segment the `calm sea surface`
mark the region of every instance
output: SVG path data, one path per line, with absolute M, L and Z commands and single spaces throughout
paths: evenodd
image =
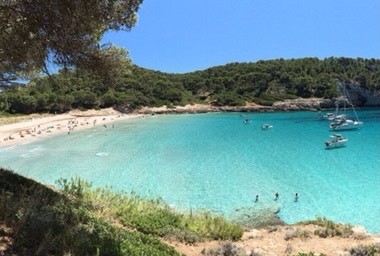
M 321 216 L 334 220 L 364 226 L 371 232 L 380 234 L 380 109 L 358 110 L 359 119 L 365 123 L 361 130 L 339 132 L 349 139 L 346 147 L 326 151 L 324 144 L 331 134 L 327 121 L 319 121 L 316 112 L 263 113 L 213 113 L 190 115 L 171 115 L 153 116 L 115 124 L 115 128 L 96 127 L 91 129 L 62 135 L 32 143 L 0 149 L 0 166 L 11 169 L 18 173 L 52 185 L 61 177 L 69 178 L 77 176 L 90 181 L 96 186 L 111 186 L 116 190 L 133 191 L 148 197 L 161 197 L 172 206 L 180 210 L 206 209 L 228 216 L 237 209 L 247 207 L 255 209 L 280 208 L 278 215 L 284 222 L 292 223 Z M 271 123 L 273 128 L 266 131 L 261 130 L 262 123 Z M 253 119 L 249 125 L 243 124 L 245 118 Z M 299 195 L 298 203 L 293 201 L 296 191 Z M 279 192 L 279 199 L 274 201 L 275 192 Z M 254 203 L 255 195 L 259 195 L 259 201 Z

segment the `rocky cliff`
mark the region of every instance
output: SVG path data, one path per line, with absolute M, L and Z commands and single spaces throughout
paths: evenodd
M 380 106 L 380 90 L 368 89 L 357 84 L 348 84 L 347 86 L 346 84 L 346 89 L 352 102 L 355 106 L 363 107 L 376 106 Z

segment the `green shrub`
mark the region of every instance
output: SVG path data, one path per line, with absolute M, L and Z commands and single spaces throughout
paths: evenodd
M 188 228 L 206 239 L 221 240 L 231 240 L 235 241 L 240 239 L 242 236 L 244 231 L 240 225 L 230 222 L 221 217 L 217 216 L 213 216 L 208 213 L 201 213 L 194 216 L 190 216 L 184 219 L 184 226 L 188 227 Z
M 213 105 L 218 106 L 243 106 L 245 105 L 245 101 L 244 100 L 240 98 L 240 96 L 234 93 L 228 92 L 224 92 L 226 93 L 222 93 L 215 96 L 214 99 Z
M 348 237 L 352 235 L 353 233 L 352 226 L 347 224 L 335 223 L 334 222 L 323 217 L 317 217 L 316 220 L 301 222 L 299 223 L 308 224 L 312 224 L 320 226 L 321 228 L 314 231 L 314 234 L 322 238 L 332 237 L 336 236 L 343 237 Z
M 133 193 L 128 194 L 124 193 L 114 193 L 110 188 L 100 188 L 92 189 L 90 183 L 82 181 L 76 177 L 70 180 L 59 180 L 60 186 L 66 196 L 72 198 L 77 198 L 81 199 L 81 204 L 94 210 L 95 214 L 110 221 L 115 221 L 121 223 L 125 226 L 139 231 L 145 234 L 152 234 L 188 243 L 193 243 L 204 240 L 216 239 L 217 240 L 239 240 L 244 232 L 240 225 L 232 223 L 218 216 L 214 216 L 208 213 L 190 214 L 185 214 L 176 212 L 167 205 L 162 199 L 158 198 L 153 200 L 141 197 Z
M 203 249 L 201 253 L 205 256 L 245 256 L 246 254 L 243 248 L 238 247 L 230 242 L 228 242 L 221 244 L 218 248 L 212 249 Z
M 174 249 L 164 244 L 157 238 L 137 232 L 131 232 L 114 226 L 97 215 L 93 205 L 86 200 L 91 197 L 90 184 L 77 179 L 70 181 L 64 180 L 60 183 L 63 187 L 62 194 L 54 191 L 36 182 L 0 168 L 0 205 L 4 211 L 0 211 L 0 222 L 11 228 L 12 232 L 12 244 L 7 253 L 14 255 L 141 255 L 179 255 Z

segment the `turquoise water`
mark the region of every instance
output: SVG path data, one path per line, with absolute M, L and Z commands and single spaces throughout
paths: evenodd
M 340 132 L 349 139 L 346 147 L 330 150 L 324 149 L 324 143 L 331 134 L 327 121 L 318 121 L 316 112 L 260 113 L 213 113 L 190 115 L 171 115 L 153 116 L 115 124 L 115 128 L 98 127 L 31 143 L 0 149 L 0 166 L 9 168 L 23 175 L 53 185 L 58 178 L 78 176 L 90 181 L 97 186 L 112 186 L 115 190 L 133 191 L 149 197 L 159 196 L 175 208 L 182 210 L 206 209 L 228 216 L 237 209 L 247 207 L 255 209 L 280 208 L 279 217 L 286 222 L 291 223 L 323 216 L 333 220 L 364 226 L 371 232 L 380 234 L 380 109 L 370 109 L 357 112 L 364 126 L 361 130 Z M 261 130 L 262 123 L 271 123 L 273 128 L 266 131 Z M 249 125 L 242 124 L 245 117 L 253 120 Z M 299 195 L 298 203 L 293 201 L 296 191 Z M 277 201 L 273 201 L 276 191 L 280 195 Z M 259 201 L 254 203 L 255 195 L 259 195 Z

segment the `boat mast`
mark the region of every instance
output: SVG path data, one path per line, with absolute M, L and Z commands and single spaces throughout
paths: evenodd
M 343 95 L 347 98 L 348 102 L 351 106 L 353 110 L 356 120 L 357 121 L 359 121 L 359 119 L 356 111 L 351 99 L 350 95 L 347 90 L 346 87 L 346 85 L 344 81 L 343 84 L 341 83 L 338 84 L 343 87 Z

